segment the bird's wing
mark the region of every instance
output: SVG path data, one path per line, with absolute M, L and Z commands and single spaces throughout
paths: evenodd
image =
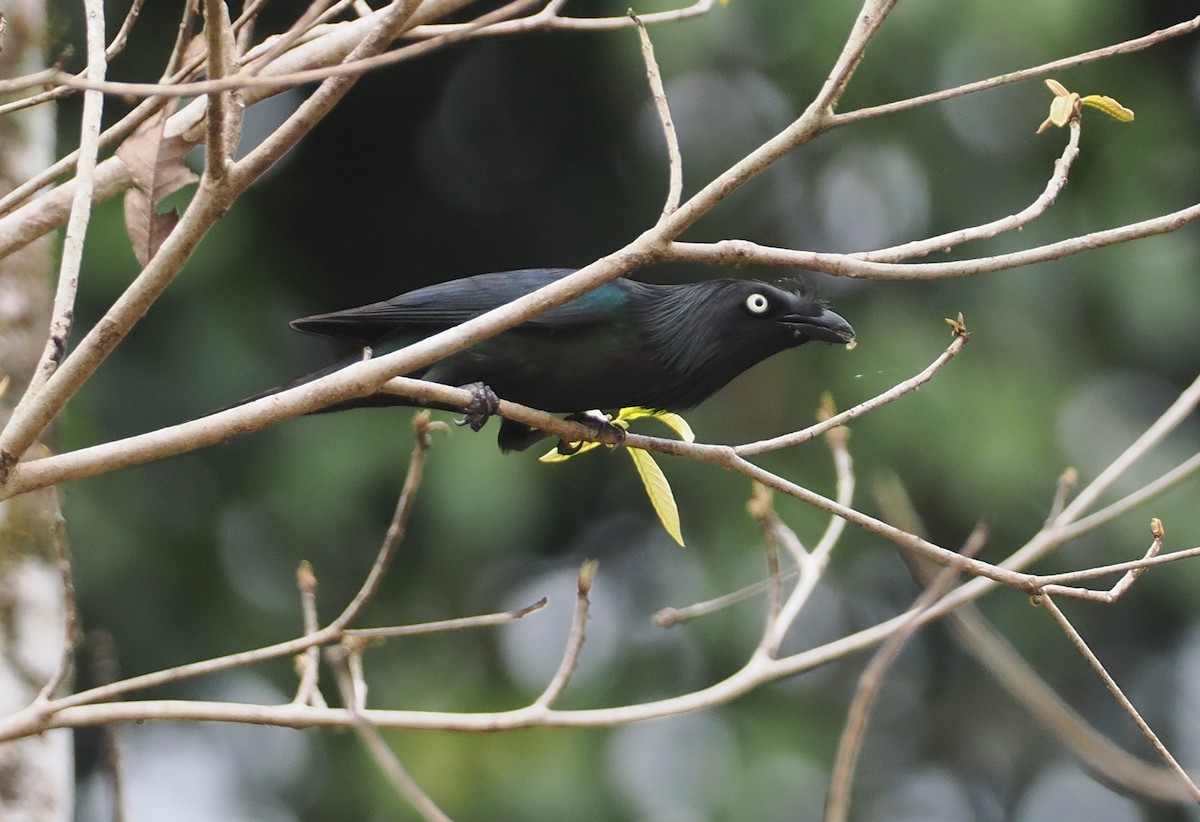
M 385 338 L 404 332 L 452 327 L 532 292 L 571 273 L 573 269 L 528 269 L 478 275 L 433 285 L 400 295 L 389 300 L 344 310 L 295 320 L 290 324 L 297 330 L 372 345 Z M 612 310 L 619 309 L 627 297 L 625 289 L 611 283 L 563 306 L 557 307 L 526 323 L 522 327 L 552 330 L 588 325 L 604 320 Z

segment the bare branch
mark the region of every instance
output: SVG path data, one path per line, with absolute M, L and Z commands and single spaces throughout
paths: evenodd
M 1069 504 L 1055 521 L 1056 525 L 1068 522 L 1088 510 L 1109 487 L 1193 413 L 1200 401 L 1200 377 L 1198 377 L 1154 423 L 1144 432 Z
M 1042 77 L 1084 64 L 1140 51 L 1171 39 L 1189 34 L 1200 28 L 1200 15 L 1188 21 L 1163 29 L 1144 36 L 1036 66 L 1002 74 L 988 79 L 962 85 L 949 89 L 891 103 L 833 114 L 832 119 L 834 125 L 843 125 L 881 115 L 890 114 L 1032 79 Z
M 655 57 L 652 43 L 645 25 L 631 9 L 630 16 L 637 28 L 641 44 L 641 51 L 656 110 L 662 125 L 668 156 L 669 182 L 667 199 L 660 217 L 660 221 L 678 209 L 682 194 L 682 162 L 678 140 L 658 65 Z
M 559 667 L 543 692 L 533 704 L 539 708 L 548 708 L 558 699 L 567 685 L 577 665 L 585 638 L 590 606 L 589 595 L 599 564 L 597 560 L 586 560 L 581 566 L 578 574 L 576 607 L 569 635 Z
M 772 657 L 777 655 L 784 639 L 803 607 L 808 602 L 828 563 L 830 555 L 844 531 L 846 519 L 834 514 L 821 539 L 811 552 L 805 552 L 801 549 L 791 551 L 800 573 L 796 586 L 784 602 L 777 618 L 765 634 L 758 653 L 764 653 Z M 849 508 L 853 499 L 855 480 L 852 461 L 846 446 L 848 430 L 840 427 L 829 430 L 825 435 L 832 454 L 837 477 L 836 504 Z M 789 545 L 787 534 L 781 534 L 783 545 Z
M 1070 529 L 1081 533 L 1092 530 L 1125 514 L 1134 508 L 1154 498 L 1200 471 L 1200 454 L 1196 454 L 1163 475 L 1131 492 L 1124 497 L 1086 517 L 1082 517 L 1073 524 Z
M 242 187 L 247 187 L 288 151 L 321 120 L 328 114 L 361 77 L 361 72 L 330 76 L 323 80 L 317 91 L 302 103 L 281 126 L 235 164 L 230 173 Z M 378 56 L 401 31 L 412 24 L 413 17 L 421 6 L 420 0 L 395 0 L 379 18 L 377 25 L 370 29 L 339 65 L 345 66 L 373 56 Z
M 747 511 L 758 523 L 763 535 L 767 561 L 767 577 L 758 587 L 765 587 L 768 594 L 763 634 L 760 643 L 763 653 L 770 652 L 766 646 L 778 620 L 783 601 L 783 576 L 780 572 L 779 553 L 779 530 L 783 526 L 773 508 L 773 492 L 756 481 L 752 486 L 752 498 L 747 504 Z M 742 601 L 746 587 L 737 592 L 684 609 L 691 614 L 697 615 L 714 611 L 713 603 L 721 602 L 722 606 Z M 668 620 L 667 609 L 662 609 L 654 616 L 657 623 L 664 626 L 679 621 L 681 612 L 675 611 Z M 797 538 L 795 546 L 791 546 L 791 555 L 796 556 L 798 546 L 802 549 Z M 801 567 L 798 562 L 793 569 L 798 573 Z
M 293 703 L 300 704 L 325 705 L 318 688 L 320 653 L 318 646 L 314 645 L 296 658 L 301 677 Z M 320 629 L 317 611 L 316 600 L 317 579 L 310 563 L 306 560 L 301 562 L 297 569 L 297 585 L 300 592 L 304 632 L 306 636 L 316 634 Z
M 1033 580 L 1042 587 L 1092 579 L 1102 576 L 1142 570 L 1200 556 L 1200 546 L 1161 554 L 1149 552 L 1140 559 L 1100 566 L 1069 572 L 1034 576 Z
M 629 16 L 601 17 L 577 17 L 561 16 L 557 13 L 565 4 L 565 0 L 550 0 L 540 12 L 530 16 L 497 24 L 476 34 L 491 36 L 520 34 L 540 30 L 610 31 L 628 28 L 635 25 Z M 671 10 L 638 15 L 643 24 L 648 26 L 675 22 L 709 14 L 716 0 L 697 0 L 689 6 Z M 409 37 L 433 37 L 466 28 L 467 24 L 430 24 L 417 27 L 409 33 Z
M 711 243 L 671 242 L 664 255 L 666 259 L 718 265 L 741 265 L 752 264 L 805 268 L 847 278 L 894 281 L 922 281 L 973 276 L 1021 267 L 1064 258 L 1076 254 L 1178 230 L 1200 218 L 1200 203 L 1164 215 L 1023 250 L 984 258 L 950 262 L 912 264 L 872 262 L 860 259 L 861 255 L 803 251 L 770 247 L 742 240 L 727 240 Z
M 279 36 L 265 42 L 270 46 L 261 54 L 246 55 L 253 61 L 245 68 L 251 75 L 255 75 L 272 63 L 295 44 L 310 33 L 314 27 L 340 11 L 350 4 L 348 0 L 336 3 L 332 8 L 327 8 L 329 0 L 323 0 L 310 5 L 290 28 Z
M 185 68 L 184 63 L 185 54 L 192 39 L 192 32 L 195 20 L 200 13 L 199 6 L 200 0 L 186 0 L 176 32 L 176 37 L 161 80 L 166 80 L 170 77 L 172 82 L 180 82 L 191 73 L 179 74 Z M 196 62 L 197 67 L 201 64 Z
M 1060 474 L 1056 487 L 1056 492 L 1045 524 L 1049 526 L 1062 512 L 1070 495 L 1077 486 L 1079 478 L 1078 472 L 1074 467 L 1069 467 Z
M 241 130 L 243 103 L 238 89 L 209 94 L 206 127 L 206 154 L 205 175 L 215 181 L 223 181 L 232 159 Z M 224 0 L 204 0 L 205 16 L 205 33 L 208 55 L 207 63 L 209 76 L 218 80 L 229 76 L 236 68 L 236 48 L 227 6 Z
M 1083 588 L 1065 586 L 1061 584 L 1047 584 L 1042 586 L 1039 595 L 1059 595 L 1109 604 L 1115 603 L 1147 568 L 1146 564 L 1140 564 L 1127 570 L 1111 588 L 1105 591 L 1099 591 Z M 1154 539 L 1143 558 L 1143 562 L 1153 559 L 1162 549 L 1164 533 L 1160 519 L 1154 518 L 1151 523 L 1151 529 Z
M 117 33 L 105 51 L 105 60 L 110 61 L 124 49 L 127 43 L 129 34 L 140 13 L 145 0 L 133 0 Z
M 73 317 L 84 243 L 91 212 L 91 178 L 97 162 L 104 100 L 103 95 L 88 91 L 84 96 L 76 174 L 81 181 L 72 200 L 62 255 L 51 323 L 46 344 L 33 377 L 14 414 L 22 414 L 20 407 L 37 393 L 57 368 L 65 353 Z M 104 12 L 102 0 L 85 0 L 86 36 L 88 55 L 87 76 L 103 80 L 107 69 L 104 41 Z
M 395 7 L 389 6 L 362 19 L 323 27 L 319 37 L 297 46 L 263 70 L 263 74 L 287 74 L 301 68 L 330 65 L 345 58 Z M 0 218 L 0 256 L 4 256 L 63 225 L 66 220 L 74 183 L 67 183 Z M 124 164 L 117 159 L 109 158 L 97 166 L 94 186 L 96 202 L 107 200 L 129 187 L 133 180 Z M 175 114 L 168 126 L 168 134 L 191 133 L 202 121 L 207 106 L 204 99 L 191 102 Z M 413 23 L 427 22 L 467 4 L 470 0 L 425 0 L 413 16 Z M 244 97 L 247 104 L 257 102 L 279 92 L 282 88 L 247 88 L 243 80 L 233 81 L 220 81 L 245 90 Z M 176 53 L 181 54 L 197 0 L 189 0 L 181 24 Z M 39 86 L 48 81 L 44 74 L 32 77 L 26 85 Z M 179 77 L 155 88 L 176 89 Z M 5 197 L 0 208 L 11 208 L 15 200 Z M 61 175 L 61 169 L 41 185 Z M 0 80 L 0 94 L 5 90 L 5 83 Z M 22 188 L 28 197 L 28 184 Z M 49 74 L 56 75 L 58 70 L 51 69 Z M 162 106 L 161 99 L 154 106 Z
M 292 71 L 260 72 L 240 72 L 223 77 L 200 81 L 170 84 L 103 81 L 95 82 L 60 71 L 54 72 L 53 81 L 68 88 L 101 91 L 112 95 L 155 97 L 191 97 L 235 90 L 257 90 L 269 96 L 293 87 L 340 78 L 357 78 L 372 70 L 415 58 L 450 43 L 466 39 L 470 32 L 506 19 L 535 4 L 538 0 L 513 0 L 502 8 L 482 15 L 470 24 L 470 30 L 452 32 L 386 53 L 380 49 L 329 65 Z M 355 22 L 382 21 L 386 12 L 396 9 L 400 0 L 396 0 L 385 8 Z M 424 17 L 430 4 L 408 6 L 408 15 Z M 467 0 L 444 0 L 463 5 Z
M 372 641 L 482 627 L 491 627 L 512 623 L 542 609 L 548 604 L 548 600 L 544 597 L 530 605 L 506 611 L 453 619 L 449 619 L 409 625 L 372 628 L 346 629 L 343 636 Z
M 767 591 L 774 603 L 775 591 L 782 582 L 798 575 L 799 570 L 793 567 L 781 572 L 776 576 L 770 576 L 732 592 L 704 601 L 681 607 L 666 606 L 655 613 L 652 618 L 654 623 L 660 627 L 667 628 L 679 623 L 708 615 L 745 601 Z M 774 613 L 774 605 L 768 605 L 768 614 Z

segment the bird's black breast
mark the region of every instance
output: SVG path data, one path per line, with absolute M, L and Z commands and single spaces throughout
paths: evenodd
M 609 316 L 604 322 L 558 330 L 519 327 L 505 332 L 431 366 L 422 377 L 447 384 L 486 383 L 502 398 L 544 410 L 565 413 L 600 408 L 607 409 L 646 404 L 654 394 L 654 387 L 663 383 L 663 376 L 645 335 L 631 314 Z

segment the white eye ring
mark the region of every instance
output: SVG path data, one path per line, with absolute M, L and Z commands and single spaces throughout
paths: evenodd
M 760 293 L 752 293 L 746 299 L 745 304 L 747 309 L 753 314 L 761 315 L 767 311 L 770 305 L 768 298 L 764 295 Z

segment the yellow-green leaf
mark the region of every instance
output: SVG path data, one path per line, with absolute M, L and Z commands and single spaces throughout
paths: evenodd
M 1055 96 L 1051 103 L 1049 117 L 1050 121 L 1055 125 L 1061 127 L 1067 124 L 1074 112 L 1077 103 L 1079 99 L 1079 95 L 1074 93 Z
M 695 436 L 690 426 L 683 417 L 672 412 L 654 410 L 642 407 L 628 407 L 621 409 L 615 422 L 619 424 L 642 418 L 651 418 L 659 420 L 676 432 L 685 442 L 694 442 Z
M 567 454 L 560 453 L 556 447 L 540 457 L 538 462 L 547 463 L 558 463 L 587 452 L 599 446 L 600 443 L 590 441 L 570 443 L 573 447 L 577 446 L 577 450 Z
M 615 423 L 620 424 L 641 418 L 657 416 L 660 412 L 648 408 L 639 406 L 625 407 L 620 409 L 617 416 L 614 420 Z
M 1060 82 L 1052 78 L 1046 78 L 1044 81 L 1046 85 L 1052 92 L 1055 96 L 1065 96 L 1070 93 L 1066 87 Z
M 668 533 L 680 546 L 684 546 L 678 510 L 669 484 L 661 469 L 648 452 L 635 448 L 628 448 L 627 451 L 632 459 L 652 505 L 663 526 Z
M 1134 120 L 1134 112 L 1110 97 L 1102 95 L 1089 95 L 1080 99 L 1080 104 L 1095 108 L 1107 114 L 1120 122 L 1129 122 Z
M 695 436 L 693 431 L 683 417 L 677 414 L 669 412 L 660 412 L 655 414 L 655 418 L 659 420 L 671 428 L 686 442 L 694 442 Z

